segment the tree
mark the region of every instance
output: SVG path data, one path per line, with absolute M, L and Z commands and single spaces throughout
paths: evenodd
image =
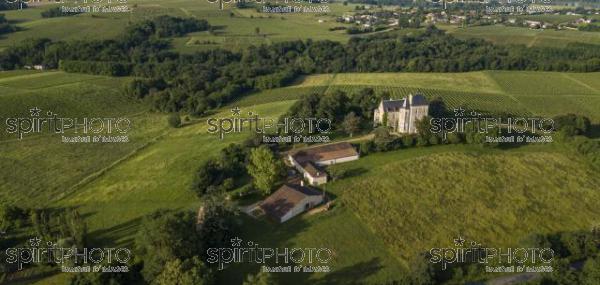
M 595 258 L 588 258 L 586 262 L 584 264 L 582 272 L 582 280 L 581 280 L 583 285 L 589 285 L 600 284 L 600 256 L 599 256 Z
M 373 110 L 377 107 L 378 102 L 374 92 L 372 88 L 363 88 L 357 94 L 353 95 L 351 100 L 352 108 L 358 116 L 367 119 L 371 119 L 373 114 Z
M 211 270 L 196 256 L 191 258 L 184 261 L 177 259 L 170 261 L 166 263 L 162 272 L 158 275 L 157 279 L 152 282 L 152 284 L 161 285 L 194 285 L 213 284 L 213 278 Z
M 345 132 L 351 137 L 352 137 L 355 132 L 359 130 L 360 119 L 356 115 L 354 112 L 350 112 L 349 114 L 345 116 L 342 126 Z
M 281 175 L 283 168 L 282 162 L 276 158 L 270 149 L 264 145 L 251 150 L 249 160 L 247 167 L 248 172 L 254 179 L 254 185 L 264 194 L 268 196 Z
M 243 285 L 270 285 L 277 284 L 271 274 L 267 272 L 262 272 L 262 271 L 255 275 L 248 275 L 246 279 L 243 283 Z
M 235 218 L 238 214 L 237 207 L 221 193 L 212 193 L 202 198 L 204 199 L 196 219 L 196 229 L 200 236 L 204 248 L 218 248 L 227 247 L 231 244 L 229 242 L 236 230 L 236 226 L 237 224 Z
M 15 228 L 20 228 L 25 222 L 27 218 L 27 214 L 25 210 L 16 206 L 0 205 L 0 232 L 3 232 L 14 227 Z
M 389 128 L 384 126 L 375 129 L 373 142 L 375 143 L 375 147 L 377 151 L 385 151 L 389 150 L 394 139 L 390 133 Z
M 427 116 L 426 116 L 416 121 L 416 127 L 417 133 L 421 138 L 422 136 L 425 140 L 429 140 L 432 135 L 433 135 L 431 131 L 431 117 Z
M 184 211 L 176 212 L 164 210 L 160 210 L 151 214 L 143 219 L 135 239 L 135 245 L 137 256 L 143 260 L 144 264 L 142 271 L 143 278 L 148 281 L 156 279 L 167 262 L 177 259 L 186 260 L 202 253 L 204 245 L 198 232 L 196 232 L 196 218 L 195 213 L 188 211 Z
M 362 155 L 366 155 L 372 152 L 375 148 L 375 146 L 372 140 L 368 140 L 361 143 L 359 148 L 361 156 Z
M 141 265 L 139 262 L 130 266 L 129 267 L 129 272 L 86 272 L 75 274 L 71 277 L 69 284 L 72 285 L 103 285 L 107 284 L 112 285 L 120 285 L 143 284 L 147 284 L 147 282 L 144 282 L 143 278 L 140 273 Z
M 317 118 L 325 118 L 329 119 L 333 122 L 341 122 L 347 112 L 347 107 L 349 100 L 345 93 L 341 91 L 337 91 L 332 94 L 327 96 L 323 96 L 319 103 L 316 114 Z
M 572 114 L 563 115 L 557 116 L 553 118 L 555 130 L 563 131 L 568 136 L 584 134 L 589 131 L 591 124 L 589 118 L 580 115 Z
M 173 114 L 169 115 L 168 120 L 169 125 L 174 128 L 179 128 L 181 125 L 181 119 L 178 113 L 171 113 Z
M 374 132 L 374 142 L 377 144 L 384 143 L 388 143 L 392 141 L 393 139 L 392 135 L 390 133 L 389 128 L 385 127 L 378 127 Z
M 217 161 L 213 159 L 209 159 L 200 166 L 195 175 L 192 184 L 192 190 L 200 197 L 209 191 L 210 187 L 218 185 L 222 183 L 224 179 L 224 174 L 225 174 Z
M 428 107 L 429 115 L 430 116 L 434 118 L 440 118 L 446 116 L 447 112 L 448 112 L 445 103 L 440 97 L 435 97 L 429 104 L 429 109 Z

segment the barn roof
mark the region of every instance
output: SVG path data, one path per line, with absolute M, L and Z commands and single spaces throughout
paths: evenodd
M 359 154 L 350 143 L 346 142 L 340 142 L 342 143 L 329 144 L 311 148 L 303 149 L 295 152 L 290 155 L 300 164 L 303 165 L 307 162 L 311 162 L 316 163 L 320 161 L 325 161 L 329 160 L 355 156 Z
M 279 220 L 308 196 L 317 196 L 322 195 L 322 193 L 312 188 L 299 185 L 285 184 L 264 200 L 259 206 L 264 210 L 266 214 Z

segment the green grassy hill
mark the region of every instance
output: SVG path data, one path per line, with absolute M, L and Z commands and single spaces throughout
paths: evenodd
M 404 275 L 412 258 L 429 247 L 449 245 L 451 236 L 461 234 L 494 246 L 513 245 L 531 234 L 587 228 L 597 222 L 600 181 L 586 163 L 559 146 L 553 144 L 501 150 L 483 149 L 477 146 L 441 146 L 403 150 L 367 156 L 358 161 L 339 165 L 334 168 L 351 170 L 352 176 L 326 185 L 325 189 L 337 197 L 335 207 L 329 212 L 296 218 L 283 225 L 273 224 L 242 217 L 242 238 L 270 247 L 298 246 L 307 247 L 327 247 L 334 250 L 333 272 L 298 276 L 293 274 L 280 276 L 286 283 L 321 282 L 325 284 L 336 282 L 384 283 Z M 0 87 L 10 92 L 0 94 L 0 117 L 17 113 L 27 116 L 31 105 L 75 116 L 128 114 L 134 121 L 130 143 L 117 145 L 62 144 L 55 135 L 39 135 L 20 140 L 6 138 L 0 141 L 0 168 L 11 170 L 0 172 L 1 197 L 3 201 L 17 202 L 23 206 L 75 206 L 86 219 L 93 244 L 130 247 L 141 216 L 161 208 L 194 209 L 199 202 L 189 189 L 194 172 L 199 165 L 229 143 L 242 141 L 249 133 L 226 136 L 224 141 L 206 133 L 205 118 L 195 119 L 180 129 L 168 129 L 164 115 L 144 112 L 148 107 L 123 97 L 114 78 L 49 72 L 0 72 Z M 596 74 L 508 72 L 474 72 L 458 74 L 347 74 L 310 76 L 302 79 L 296 85 L 249 95 L 219 110 L 211 116 L 230 116 L 230 107 L 239 106 L 245 111 L 251 110 L 263 116 L 276 117 L 286 111 L 297 98 L 309 92 L 327 93 L 340 88 L 351 91 L 370 85 L 379 91 L 386 90 L 396 97 L 421 90 L 428 96 L 440 96 L 448 100 L 451 106 L 473 106 L 486 111 L 511 110 L 517 105 L 524 112 L 553 115 L 573 111 L 599 119 L 596 106 L 600 103 Z M 257 271 L 255 266 L 241 265 L 218 273 L 220 281 L 238 284 L 247 273 Z M 40 281 L 50 285 L 60 276 Z M 554 106 L 548 102 L 564 102 Z
M 530 147 L 509 151 L 491 151 L 467 147 L 443 146 L 430 150 L 406 150 L 368 156 L 359 161 L 334 166 L 336 170 L 345 169 L 359 174 L 355 176 L 328 184 L 325 188 L 341 197 L 341 201 L 346 205 L 377 235 L 383 238 L 390 251 L 404 260 L 409 260 L 433 247 L 452 246 L 452 237 L 463 236 L 489 246 L 515 246 L 528 239 L 531 235 L 590 228 L 598 219 L 600 212 L 597 201 L 600 197 L 600 179 L 593 170 L 585 167 L 585 162 L 553 147 Z

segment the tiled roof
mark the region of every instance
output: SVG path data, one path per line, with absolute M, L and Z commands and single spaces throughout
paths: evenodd
M 260 206 L 264 210 L 266 214 L 275 218 L 280 219 L 303 200 L 309 196 L 318 196 L 323 194 L 312 188 L 299 185 L 285 184 L 263 201 Z
M 321 169 L 317 166 L 312 163 L 313 162 L 308 161 L 301 164 L 302 168 L 307 172 L 313 177 L 322 177 L 326 176 L 326 173 Z
M 397 111 L 398 109 L 402 108 L 405 103 L 405 101 L 404 99 L 400 99 L 398 100 L 383 100 L 383 107 L 385 112 L 393 111 Z
M 355 156 L 359 154 L 350 143 L 344 142 L 339 143 L 324 145 L 316 147 L 304 149 L 293 153 L 292 156 L 298 163 L 302 165 L 307 162 L 311 162 L 316 163 L 316 162 L 342 158 Z

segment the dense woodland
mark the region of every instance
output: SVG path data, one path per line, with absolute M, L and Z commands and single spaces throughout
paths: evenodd
M 116 76 L 134 76 L 138 78 L 125 88 L 130 95 L 140 98 L 148 97 L 154 109 L 165 112 L 182 111 L 198 115 L 251 91 L 282 87 L 301 74 L 345 72 L 460 72 L 480 70 L 528 70 L 588 72 L 600 71 L 600 46 L 576 44 L 563 48 L 527 48 L 523 46 L 496 46 L 478 39 L 460 40 L 448 35 L 434 27 L 430 27 L 420 33 L 401 35 L 394 32 L 351 38 L 347 44 L 330 41 L 293 41 L 250 47 L 241 52 L 233 52 L 221 49 L 199 52 L 189 55 L 177 54 L 170 49 L 169 37 L 180 36 L 190 32 L 207 31 L 213 29 L 207 21 L 161 16 L 151 20 L 147 20 L 129 27 L 121 37 L 111 40 L 54 42 L 47 39 L 24 40 L 21 45 L 9 48 L 0 54 L 0 70 L 10 70 L 38 64 L 67 71 Z

